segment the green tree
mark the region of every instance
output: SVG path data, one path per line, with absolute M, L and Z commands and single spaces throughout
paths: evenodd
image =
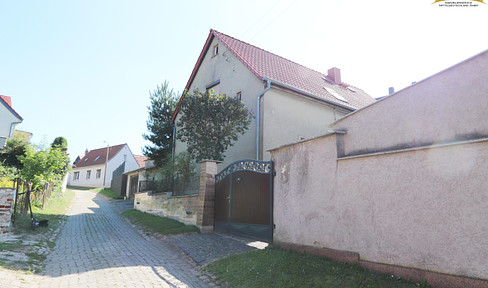
M 30 145 L 28 141 L 20 137 L 15 136 L 15 137 L 8 139 L 5 147 L 0 154 L 0 162 L 2 162 L 4 166 L 9 167 L 14 167 L 17 169 L 22 169 L 23 166 L 21 162 L 18 157 L 20 156 L 24 156 Z
M 52 148 L 46 149 L 42 148 L 37 151 L 32 147 L 29 147 L 24 156 L 20 156 L 19 158 L 23 165 L 23 168 L 20 172 L 21 177 L 25 180 L 33 183 L 33 188 L 36 189 L 43 186 L 45 182 L 58 181 L 62 179 L 68 170 L 69 166 L 69 159 L 67 154 L 59 148 Z
M 67 140 L 63 137 L 60 136 L 55 138 L 51 145 L 51 148 L 56 148 L 67 149 Z
M 157 86 L 157 89 L 151 92 L 150 93 L 151 106 L 148 106 L 149 116 L 147 121 L 146 121 L 148 132 L 147 134 L 142 134 L 144 139 L 152 142 L 152 145 L 146 145 L 143 149 L 143 154 L 153 161 L 158 168 L 163 166 L 171 154 L 173 147 L 173 130 L 172 115 L 176 106 L 176 96 L 172 89 L 168 89 L 168 83 L 166 80 L 161 86 Z
M 191 93 L 186 93 L 180 103 L 178 108 L 181 115 L 178 124 L 177 138 L 182 141 L 187 143 L 191 157 L 198 162 L 205 159 L 222 161 L 225 157 L 224 152 L 237 141 L 238 137 L 246 132 L 252 120 L 253 116 L 244 104 L 237 98 L 224 95 L 218 95 L 211 91 L 207 91 L 201 94 L 197 89 Z

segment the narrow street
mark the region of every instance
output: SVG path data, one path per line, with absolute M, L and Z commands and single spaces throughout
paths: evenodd
M 0 270 L 0 287 L 211 287 L 205 281 L 208 277 L 200 271 L 199 266 L 170 239 L 154 240 L 149 241 L 143 237 L 126 221 L 118 215 L 120 211 L 102 196 L 86 191 L 76 191 L 76 196 L 68 218 L 56 241 L 56 246 L 45 261 L 45 266 L 40 275 L 25 274 L 4 270 Z

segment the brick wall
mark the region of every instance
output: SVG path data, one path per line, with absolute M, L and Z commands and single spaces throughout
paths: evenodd
M 0 188 L 0 234 L 8 233 L 10 231 L 11 209 L 13 201 L 14 193 L 15 189 L 11 188 Z

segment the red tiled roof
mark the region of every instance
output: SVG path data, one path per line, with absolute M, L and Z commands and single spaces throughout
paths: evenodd
M 104 165 L 106 160 L 107 148 L 108 147 L 103 147 L 105 148 L 101 148 L 89 151 L 86 155 L 81 158 L 82 159 L 73 166 L 79 168 L 81 167 L 85 167 L 97 165 Z M 108 160 L 112 159 L 123 147 L 127 145 L 128 144 L 119 144 L 121 145 L 109 146 Z
M 134 155 L 134 157 L 137 162 L 140 168 L 141 167 L 145 167 L 145 162 L 148 158 L 144 156 L 140 155 Z
M 189 89 L 199 67 L 214 37 L 224 44 L 228 49 L 260 79 L 269 79 L 279 86 L 290 87 L 305 93 L 311 94 L 316 97 L 325 101 L 354 110 L 361 108 L 375 102 L 375 99 L 360 89 L 351 85 L 344 83 L 338 85 L 328 80 L 327 75 L 304 66 L 232 37 L 212 29 L 203 48 L 198 60 L 186 85 L 185 90 Z M 346 102 L 340 100 L 323 87 L 331 89 L 348 101 Z M 176 110 L 173 116 L 173 119 L 176 115 Z
M 6 105 L 7 109 L 9 109 L 19 120 L 23 120 L 23 119 L 12 107 L 11 101 L 11 97 L 10 96 L 0 95 L 0 98 L 5 105 Z

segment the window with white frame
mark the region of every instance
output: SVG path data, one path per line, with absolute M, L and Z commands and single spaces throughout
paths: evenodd
M 74 172 L 73 175 L 73 180 L 79 180 L 79 172 Z
M 102 178 L 101 177 L 101 169 L 97 169 L 96 172 L 96 179 Z
M 91 175 L 91 170 L 88 170 L 86 174 L 86 179 L 90 179 Z

